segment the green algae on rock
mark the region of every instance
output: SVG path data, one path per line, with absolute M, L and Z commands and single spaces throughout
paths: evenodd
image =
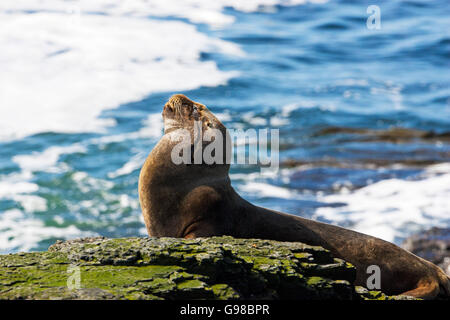
M 218 237 L 193 239 L 163 238 L 130 238 L 110 239 L 95 237 L 55 243 L 47 252 L 37 252 L 0 255 L 0 299 L 218 299 L 222 300 L 245 299 L 327 299 L 350 300 L 373 299 L 395 299 L 380 293 L 353 287 L 356 270 L 352 265 L 340 259 L 334 258 L 326 249 L 295 242 L 282 242 L 254 239 L 237 239 L 230 237 Z

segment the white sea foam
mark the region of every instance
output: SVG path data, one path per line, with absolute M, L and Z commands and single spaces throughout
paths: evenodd
M 32 176 L 31 172 L 21 172 L 19 173 L 14 173 L 4 176 L 0 176 L 0 200 L 3 199 L 12 200 L 18 203 L 24 210 L 26 212 L 45 211 L 47 208 L 47 204 L 46 200 L 38 196 L 31 194 L 39 190 L 39 188 L 37 184 L 28 181 Z
M 246 12 L 259 10 L 264 6 L 301 4 L 304 0 L 259 0 L 239 1 L 235 0 L 203 1 L 193 0 L 155 1 L 133 0 L 122 1 L 100 0 L 61 1 L 57 0 L 1 0 L 0 5 L 0 140 L 19 139 L 39 132 L 80 132 L 103 131 L 105 127 L 115 125 L 115 121 L 99 117 L 103 110 L 141 99 L 152 92 L 189 90 L 204 86 L 214 86 L 223 84 L 238 73 L 220 71 L 213 61 L 201 61 L 201 52 L 218 52 L 231 55 L 245 55 L 237 45 L 207 36 L 188 23 L 180 21 L 151 20 L 155 16 L 184 18 L 194 23 L 206 23 L 213 27 L 219 27 L 234 21 L 233 17 L 222 12 L 225 6 Z M 0 214 L 0 251 L 32 249 L 39 241 L 54 237 L 65 239 L 93 234 L 83 232 L 72 226 L 65 228 L 49 227 L 33 216 L 34 212 L 47 211 L 47 200 L 35 194 L 39 186 L 31 181 L 36 171 L 59 172 L 68 168 L 60 161 L 61 155 L 87 151 L 87 145 L 147 137 L 157 139 L 163 133 L 160 113 L 149 116 L 141 130 L 92 140 L 66 147 L 53 146 L 43 151 L 15 156 L 12 160 L 21 168 L 20 172 L 0 177 L 0 198 L 14 200 L 19 207 Z M 79 190 L 87 193 L 95 189 L 106 190 L 105 202 L 110 194 L 106 192 L 113 186 L 111 182 L 90 177 L 86 172 L 76 172 L 72 177 Z M 110 174 L 111 178 L 131 173 L 141 164 L 143 157 L 139 154 Z M 80 207 L 90 208 L 99 216 L 105 205 L 90 200 L 79 202 Z M 138 208 L 138 200 L 120 196 L 118 206 Z M 64 217 L 54 217 L 55 223 L 64 224 Z
M 47 203 L 46 199 L 43 198 L 38 196 L 33 195 L 29 195 L 19 194 L 20 195 L 15 195 L 11 198 L 18 203 L 23 207 L 24 211 L 28 213 L 37 212 L 43 212 L 47 210 Z
M 303 101 L 292 103 L 286 105 L 281 108 L 282 109 L 281 116 L 284 117 L 289 117 L 292 112 L 297 110 L 300 109 L 312 109 L 316 108 L 323 111 L 335 111 L 337 107 L 332 104 L 320 104 L 316 102 L 309 100 L 303 100 Z
M 40 220 L 31 216 L 35 212 L 42 212 L 47 210 L 47 200 L 39 196 L 32 194 L 39 190 L 38 185 L 30 181 L 35 171 L 47 171 L 54 168 L 59 158 L 63 154 L 77 152 L 85 152 L 84 148 L 78 145 L 74 145 L 67 147 L 51 147 L 40 153 L 34 153 L 30 155 L 23 155 L 14 157 L 13 161 L 17 163 L 22 170 L 18 173 L 13 173 L 6 175 L 0 177 L 0 199 L 11 200 L 17 202 L 17 208 L 5 211 L 0 214 L 0 253 L 8 252 L 12 250 L 27 251 L 35 247 L 39 241 L 54 237 L 65 239 L 92 234 L 90 233 L 82 232 L 73 226 L 65 228 L 48 227 Z
M 239 187 L 239 190 L 243 192 L 257 195 L 264 198 L 269 197 L 287 199 L 291 199 L 299 197 L 293 190 L 287 188 L 275 186 L 267 183 L 257 182 L 251 182 Z
M 273 127 L 280 127 L 289 124 L 289 119 L 284 117 L 276 116 L 274 116 L 270 118 L 270 125 Z
M 200 53 L 216 51 L 227 54 L 243 54 L 237 45 L 209 37 L 197 31 L 194 26 L 178 21 L 158 21 L 121 16 L 96 14 L 81 15 L 79 23 L 68 23 L 68 14 L 64 11 L 39 9 L 36 13 L 31 14 L 3 9 L 0 15 L 1 26 L 0 31 L 0 105 L 0 139 L 14 139 L 40 132 L 76 132 L 101 131 L 104 127 L 116 123 L 108 119 L 99 118 L 101 111 L 127 102 L 139 100 L 154 91 L 187 90 L 203 86 L 212 86 L 223 84 L 236 73 L 220 71 L 213 61 L 200 61 Z M 14 2 L 6 1 L 14 10 Z M 6 6 L 3 0 L 0 5 Z
M 162 117 L 160 113 L 156 113 L 154 114 L 150 114 L 146 120 L 144 122 L 144 127 L 140 129 L 138 133 L 140 137 L 145 138 L 159 138 L 163 135 L 164 125 Z
M 146 155 L 145 153 L 139 153 L 134 156 L 120 168 L 113 172 L 108 173 L 108 177 L 111 178 L 115 178 L 121 176 L 127 175 L 135 171 L 140 169 L 145 161 Z
M 72 176 L 72 178 L 81 192 L 86 193 L 90 192 L 92 190 L 102 190 L 107 191 L 111 189 L 114 185 L 114 183 L 110 181 L 102 179 L 95 178 L 90 176 L 85 172 L 75 172 Z
M 100 146 L 111 143 L 119 143 L 124 141 L 137 139 L 148 138 L 157 140 L 163 135 L 163 131 L 164 127 L 162 118 L 161 113 L 155 113 L 149 115 L 143 122 L 143 127 L 137 131 L 130 132 L 112 135 L 107 135 L 97 138 L 90 139 L 87 143 L 90 144 L 100 145 Z
M 24 181 L 8 181 L 2 180 L 0 183 L 0 199 L 3 198 L 11 198 L 15 195 L 25 193 L 29 193 L 34 192 L 38 190 L 38 185 L 35 184 L 30 182 Z
M 127 16 L 144 18 L 149 16 L 164 17 L 173 17 L 184 18 L 194 23 L 204 23 L 214 27 L 220 27 L 233 22 L 235 18 L 222 12 L 225 7 L 231 7 L 237 10 L 245 12 L 251 12 L 259 10 L 263 10 L 268 7 L 273 7 L 276 5 L 290 6 L 303 4 L 308 2 L 315 3 L 323 3 L 327 0 L 244 0 L 220 0 L 212 1 L 190 0 L 173 0 L 169 1 L 163 0 L 127 0 L 123 1 L 105 0 L 77 0 L 71 1 L 49 0 L 32 1 L 28 0 L 3 0 L 0 4 L 0 10 L 16 11 L 31 10 L 55 12 L 66 12 L 76 16 L 72 19 L 83 13 L 96 13 L 101 12 L 113 16 Z
M 284 183 L 289 183 L 289 177 L 294 169 L 284 169 L 277 170 L 265 170 L 261 172 L 260 171 L 249 173 L 231 173 L 230 177 L 232 181 L 242 180 L 242 185 L 237 186 L 238 190 L 244 194 L 256 195 L 262 197 L 276 197 L 284 199 L 304 199 L 303 195 L 290 188 L 276 186 L 265 182 L 265 179 L 270 179 L 279 178 Z
M 365 79 L 354 79 L 351 78 L 347 79 L 342 79 L 335 82 L 335 85 L 338 86 L 342 86 L 346 87 L 350 86 L 363 87 L 367 87 L 369 84 L 367 80 Z
M 267 121 L 265 118 L 261 117 L 254 116 L 250 115 L 251 116 L 243 116 L 243 120 L 244 120 L 250 124 L 254 126 L 263 126 L 267 125 Z
M 344 224 L 351 223 L 353 229 L 368 234 L 390 241 L 403 238 L 414 232 L 436 226 L 449 224 L 450 218 L 450 163 L 447 163 L 429 167 L 424 173 L 421 180 L 410 180 L 390 179 L 381 181 L 347 194 L 341 194 L 321 196 L 318 200 L 327 203 L 342 203 L 346 205 L 339 207 L 327 207 L 319 208 L 315 214 L 315 218 L 323 217 L 336 223 Z
M 42 212 L 47 210 L 47 200 L 32 193 L 39 191 L 39 186 L 35 183 L 31 182 L 35 172 L 39 171 L 52 172 L 63 169 L 63 164 L 57 164 L 61 155 L 78 152 L 86 152 L 86 148 L 78 144 L 73 145 L 62 147 L 57 146 L 51 147 L 41 152 L 35 152 L 31 154 L 15 156 L 12 160 L 21 168 L 21 171 L 2 176 L 0 176 L 0 199 L 13 200 L 18 204 L 18 208 L 22 209 L 24 213 Z M 34 222 L 27 224 L 29 222 L 22 222 L 28 225 L 37 227 L 38 223 Z M 0 214 L 1 220 L 4 213 Z M 1 251 L 1 243 L 0 248 Z
M 115 141 L 123 141 L 127 139 L 147 138 L 149 137 L 158 138 L 162 133 L 162 125 L 161 114 L 150 114 L 144 122 L 144 127 L 138 131 L 124 134 L 92 139 L 84 143 L 85 145 L 78 143 L 64 147 L 54 146 L 48 148 L 41 152 L 34 152 L 30 154 L 26 154 L 14 156 L 12 160 L 21 168 L 21 172 L 8 175 L 1 177 L 0 186 L 0 199 L 9 199 L 15 201 L 22 207 L 24 211 L 29 213 L 47 210 L 47 201 L 41 197 L 31 194 L 39 190 L 38 184 L 30 182 L 34 175 L 33 172 L 55 172 L 67 169 L 58 162 L 62 154 L 83 153 L 87 152 L 86 145 L 107 143 Z M 76 172 L 72 177 L 82 191 L 89 192 L 90 188 L 100 186 L 110 188 L 113 184 L 105 180 L 101 180 L 92 178 L 85 172 Z M 117 170 L 108 174 L 110 178 L 126 175 L 140 168 L 145 159 L 145 153 L 139 153 Z
M 427 167 L 418 180 L 410 180 L 390 179 L 377 182 L 363 188 L 352 191 L 343 188 L 341 193 L 330 195 L 326 195 L 320 192 L 316 196 L 301 194 L 289 188 L 274 186 L 262 180 L 271 176 L 264 177 L 255 172 L 250 174 L 236 173 L 229 174 L 232 181 L 241 180 L 241 184 L 236 187 L 243 196 L 250 195 L 264 198 L 275 197 L 282 199 L 310 199 L 334 205 L 330 207 L 322 207 L 316 210 L 313 219 L 325 219 L 334 224 L 339 224 L 363 233 L 371 235 L 393 242 L 398 242 L 415 232 L 422 231 L 434 226 L 447 225 L 450 221 L 450 162 Z M 289 177 L 294 170 L 288 169 L 281 169 L 278 176 L 284 183 L 289 183 Z M 333 207 L 337 204 L 342 204 L 342 206 Z
M 214 113 L 217 118 L 222 122 L 227 122 L 232 120 L 232 115 L 228 112 L 225 112 L 221 113 Z
M 65 239 L 69 239 L 86 236 L 94 236 L 96 233 L 81 231 L 74 226 L 69 226 L 64 228 L 45 226 L 42 221 L 28 216 L 28 215 L 17 209 L 14 209 L 3 212 L 0 216 L 0 253 L 6 253 L 12 251 L 28 251 L 35 247 L 37 243 L 43 240 L 52 238 Z
M 303 101 L 287 104 L 280 107 L 281 111 L 274 116 L 270 117 L 268 120 L 260 116 L 256 116 L 254 112 L 247 112 L 241 115 L 241 119 L 250 124 L 254 126 L 264 126 L 268 124 L 273 127 L 279 127 L 287 125 L 290 123 L 290 118 L 291 113 L 299 109 L 310 109 L 317 108 L 323 111 L 334 111 L 336 110 L 335 106 L 331 105 L 320 105 L 314 101 L 308 100 L 301 100 Z
M 102 110 L 116 107 L 127 102 L 136 101 L 154 92 L 188 90 L 204 86 L 214 86 L 222 84 L 238 73 L 219 71 L 214 61 L 200 61 L 200 52 L 217 52 L 234 55 L 243 55 L 242 50 L 233 43 L 209 37 L 196 30 L 195 26 L 179 21 L 150 20 L 154 17 L 174 17 L 183 18 L 193 23 L 206 23 L 213 27 L 219 27 L 234 22 L 234 17 L 224 13 L 223 8 L 230 7 L 247 13 L 278 5 L 289 6 L 310 2 L 323 3 L 325 0 L 223 0 L 215 1 L 181 0 L 168 1 L 162 0 L 129 0 L 125 1 L 95 0 L 62 1 L 58 0 L 2 0 L 0 4 L 0 48 L 0 140 L 17 139 L 40 132 L 87 132 L 104 131 L 105 127 L 115 125 L 112 119 L 98 118 Z
M 241 180 L 247 183 L 255 182 L 259 182 L 263 179 L 270 179 L 281 178 L 284 183 L 289 183 L 289 177 L 294 170 L 295 169 L 289 168 L 284 168 L 277 170 L 271 170 L 257 171 L 249 173 L 231 173 L 229 174 L 232 181 L 237 180 Z
M 29 154 L 14 156 L 12 160 L 24 171 L 34 172 L 37 171 L 45 171 L 52 170 L 57 163 L 61 155 L 65 154 L 78 153 L 86 153 L 86 148 L 79 144 L 73 144 L 73 145 L 61 147 L 57 146 L 50 147 L 42 152 L 34 152 L 31 154 Z

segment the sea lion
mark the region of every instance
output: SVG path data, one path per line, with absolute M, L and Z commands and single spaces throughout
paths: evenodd
M 437 266 L 389 242 L 367 235 L 343 228 L 256 206 L 241 198 L 232 187 L 228 173 L 229 165 L 227 161 L 205 164 L 175 164 L 171 159 L 173 148 L 179 144 L 181 133 L 186 131 L 194 137 L 195 123 L 200 123 L 204 134 L 213 129 L 218 130 L 226 136 L 226 128 L 204 105 L 193 101 L 179 93 L 170 98 L 163 108 L 164 135 L 148 156 L 141 170 L 139 180 L 139 197 L 143 215 L 149 236 L 156 237 L 180 237 L 189 238 L 227 235 L 239 238 L 254 238 L 298 242 L 325 247 L 336 256 L 353 264 L 357 270 L 355 285 L 366 286 L 368 277 L 367 268 L 372 265 L 378 266 L 380 271 L 381 291 L 391 295 L 402 294 L 421 298 L 430 299 L 439 296 L 450 297 L 450 278 Z

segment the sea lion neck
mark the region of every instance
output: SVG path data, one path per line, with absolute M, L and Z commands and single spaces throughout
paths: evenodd
M 171 158 L 171 153 L 178 140 L 173 137 L 177 135 L 176 129 L 171 132 L 163 136 L 151 152 L 144 165 L 150 170 L 142 170 L 140 174 L 144 175 L 140 179 L 157 191 L 156 189 L 161 188 L 168 190 L 173 189 L 175 194 L 183 194 L 183 189 L 190 190 L 200 185 L 231 185 L 230 179 L 228 173 L 229 169 L 229 165 L 225 164 L 214 164 L 210 165 L 202 164 L 175 164 Z

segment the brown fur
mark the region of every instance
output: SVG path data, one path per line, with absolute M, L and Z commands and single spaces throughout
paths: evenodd
M 368 265 L 379 265 L 381 272 L 381 290 L 388 294 L 405 294 L 422 298 L 431 299 L 439 295 L 450 297 L 450 280 L 439 267 L 389 242 L 347 229 L 255 206 L 239 196 L 232 187 L 228 174 L 229 164 L 219 164 L 175 165 L 170 158 L 170 152 L 177 142 L 173 140 L 173 134 L 182 127 L 193 132 L 193 119 L 202 120 L 204 131 L 210 127 L 218 129 L 225 133 L 226 127 L 203 105 L 192 101 L 182 95 L 173 95 L 164 108 L 165 134 L 149 155 L 141 171 L 139 181 L 139 197 L 145 222 L 149 235 L 159 237 L 165 236 L 190 238 L 223 235 L 229 235 L 239 238 L 255 238 L 285 241 L 297 241 L 312 245 L 319 245 L 329 250 L 336 256 L 353 264 L 357 270 L 356 285 L 366 286 L 368 276 L 366 272 Z

